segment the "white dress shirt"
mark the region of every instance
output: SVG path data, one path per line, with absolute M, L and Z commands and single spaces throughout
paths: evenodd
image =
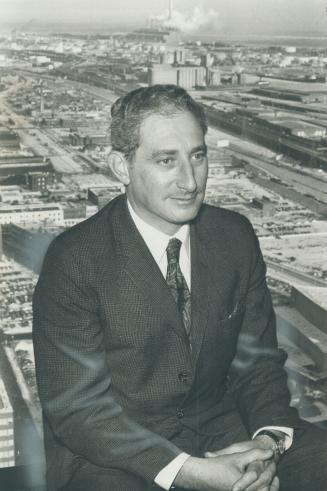
M 174 237 L 180 240 L 182 244 L 181 246 L 179 260 L 180 268 L 190 291 L 191 288 L 190 238 L 190 230 L 187 224 L 180 227 L 176 234 L 170 236 L 148 224 L 136 214 L 129 202 L 127 202 L 129 211 L 138 230 L 165 278 L 167 274 L 167 266 L 168 266 L 166 250 L 170 239 Z
M 191 266 L 190 233 L 190 228 L 188 224 L 182 225 L 179 229 L 173 236 L 169 236 L 161 231 L 150 225 L 138 216 L 128 201 L 127 202 L 129 211 L 134 222 L 137 228 L 163 275 L 166 278 L 168 264 L 167 259 L 166 250 L 168 243 L 171 238 L 177 238 L 182 242 L 179 261 L 182 273 L 190 290 L 191 290 Z M 162 488 L 168 491 L 171 487 L 178 473 L 185 462 L 191 456 L 182 452 L 158 473 L 155 479 L 155 483 Z M 293 439 L 293 429 L 284 427 L 274 426 L 269 426 L 258 429 L 252 437 L 253 439 L 260 431 L 267 430 L 278 430 L 286 434 L 285 447 L 287 449 L 291 446 Z

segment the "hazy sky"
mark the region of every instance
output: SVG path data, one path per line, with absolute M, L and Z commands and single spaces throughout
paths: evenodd
M 327 35 L 327 0 L 197 0 L 174 0 L 174 9 L 182 19 L 194 21 L 197 16 L 209 16 L 208 26 L 205 25 L 206 20 L 202 18 L 202 29 L 206 31 L 211 29 L 223 33 L 239 34 L 252 32 L 253 34 L 299 32 L 317 32 Z M 109 23 L 143 24 L 147 17 L 163 15 L 168 7 L 168 0 L 4 0 L 0 0 L 0 25 L 13 22 L 21 25 L 33 18 L 37 22 Z M 194 8 L 199 8 L 195 13 Z

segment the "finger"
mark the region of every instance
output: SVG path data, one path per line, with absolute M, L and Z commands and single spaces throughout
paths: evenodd
M 252 462 L 247 466 L 246 471 L 256 471 L 259 477 L 264 470 L 266 466 L 265 463 L 266 462 L 258 461 L 254 461 L 256 462 Z
M 256 471 L 254 470 L 250 470 L 252 471 L 247 471 L 240 479 L 233 484 L 232 491 L 243 491 L 248 488 L 249 485 L 256 481 L 258 476 Z
M 238 454 L 240 458 L 239 460 L 242 470 L 246 468 L 248 464 L 255 461 L 268 460 L 274 455 L 274 453 L 272 449 L 265 450 L 261 449 L 254 449 L 246 452 L 240 453 Z
M 280 486 L 279 485 L 279 478 L 276 476 L 275 476 L 271 484 L 270 489 L 269 491 L 279 491 Z
M 263 471 L 261 474 L 259 472 L 257 481 L 248 487 L 246 491 L 252 491 L 265 490 L 269 491 L 275 476 L 276 470 L 276 466 L 272 461 Z
M 223 455 L 229 455 L 243 451 L 236 446 L 232 445 L 231 446 L 224 448 L 220 450 L 214 451 L 209 451 L 205 452 L 204 456 L 207 458 L 211 458 Z
M 268 486 L 266 485 L 258 484 L 257 485 L 258 481 L 255 482 L 255 487 L 253 487 L 253 483 L 250 487 L 247 487 L 245 491 L 252 491 L 252 489 L 258 491 L 271 491 L 271 489 L 269 485 Z
M 251 462 L 247 467 L 247 470 L 251 470 L 253 469 L 257 470 L 259 469 L 261 473 L 268 465 L 269 465 L 270 461 L 253 461 L 255 462 Z
M 207 458 L 211 458 L 216 457 L 222 455 L 228 455 L 236 453 L 242 451 L 237 444 L 233 444 L 228 447 L 226 447 L 220 450 L 213 451 L 209 451 L 205 452 L 204 456 Z

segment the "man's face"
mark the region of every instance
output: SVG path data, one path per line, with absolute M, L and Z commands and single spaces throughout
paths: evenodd
M 135 154 L 133 161 L 128 163 L 129 181 L 126 192 L 129 200 L 135 210 L 142 219 L 156 228 L 169 235 L 174 234 L 180 226 L 192 220 L 197 214 L 204 198 L 208 167 L 204 135 L 200 125 L 192 114 L 185 111 L 169 115 L 151 114 L 144 119 L 140 129 L 140 144 Z

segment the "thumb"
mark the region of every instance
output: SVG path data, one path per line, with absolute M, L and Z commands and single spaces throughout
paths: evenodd
M 270 459 L 274 454 L 273 450 L 271 449 L 253 449 L 246 452 L 241 453 L 239 454 L 240 458 L 240 462 L 243 469 L 245 469 L 251 462 L 258 461 L 262 461 Z

